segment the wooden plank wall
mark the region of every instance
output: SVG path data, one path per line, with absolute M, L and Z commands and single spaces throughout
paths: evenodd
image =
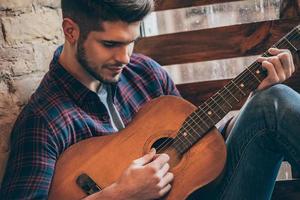
M 168 34 L 142 38 L 138 42 L 135 47 L 135 51 L 149 56 L 156 60 L 162 65 L 166 65 L 187 63 L 247 56 L 261 54 L 276 42 L 300 22 L 300 14 L 299 10 L 300 0 L 289 0 L 291 1 L 282 0 L 280 15 L 280 19 L 276 20 L 237 25 L 192 31 Z M 218 80 L 216 81 L 210 81 L 177 85 L 183 97 L 196 105 L 200 105 L 204 101 L 231 80 Z M 219 3 L 231 2 L 236 0 L 157 0 L 156 10 L 159 11 L 170 9 Z M 286 83 L 298 91 L 300 91 L 300 75 L 299 71 L 290 79 Z M 241 107 L 238 104 L 237 108 Z
M 196 6 L 211 5 L 209 4 L 223 3 L 237 1 L 242 1 L 240 0 L 156 0 L 156 5 L 155 10 L 157 11 L 173 9 L 189 7 Z
M 213 60 L 229 58 L 253 55 L 261 54 L 269 47 L 279 40 L 283 36 L 299 23 L 300 17 L 298 18 L 286 19 L 237 25 L 193 31 L 176 33 L 143 38 L 139 40 L 135 48 L 137 51 L 149 56 L 163 65 L 179 64 L 184 63 Z

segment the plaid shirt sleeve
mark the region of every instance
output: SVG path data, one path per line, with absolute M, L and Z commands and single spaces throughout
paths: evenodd
M 151 67 L 154 71 L 153 75 L 154 74 L 160 82 L 160 84 L 163 88 L 163 91 L 164 95 L 169 95 L 180 96 L 180 94 L 173 81 L 164 68 L 162 67 L 154 60 L 145 56 L 143 56 L 147 58 L 147 66 Z
M 47 198 L 50 185 L 53 174 L 58 151 L 51 137 L 52 135 L 45 120 L 33 114 L 23 113 L 18 119 L 12 133 L 11 142 L 12 149 L 11 150 L 10 157 L 7 164 L 6 173 L 2 183 L 0 194 L 1 199 L 7 199 L 11 200 L 16 199 L 45 199 Z

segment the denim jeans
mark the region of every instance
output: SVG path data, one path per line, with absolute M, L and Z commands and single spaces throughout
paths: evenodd
M 300 95 L 290 88 L 284 85 L 279 84 L 258 92 L 248 100 L 241 110 L 238 117 L 226 142 L 228 155 L 226 166 L 221 176 L 211 184 L 200 190 L 194 193 L 190 199 L 246 200 L 267 200 L 271 198 L 279 168 L 284 158 L 291 163 L 300 168 Z

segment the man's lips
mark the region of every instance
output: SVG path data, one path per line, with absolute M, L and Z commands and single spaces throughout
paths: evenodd
M 109 66 L 111 67 L 107 67 L 107 69 L 115 72 L 121 72 L 124 67 L 122 66 Z

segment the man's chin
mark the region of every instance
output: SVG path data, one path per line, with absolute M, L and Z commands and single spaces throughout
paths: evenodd
M 103 83 L 109 83 L 107 84 L 116 83 L 119 81 L 120 77 L 120 75 L 118 75 L 114 77 L 107 77 L 105 78 L 101 77 L 100 76 L 98 80 Z

